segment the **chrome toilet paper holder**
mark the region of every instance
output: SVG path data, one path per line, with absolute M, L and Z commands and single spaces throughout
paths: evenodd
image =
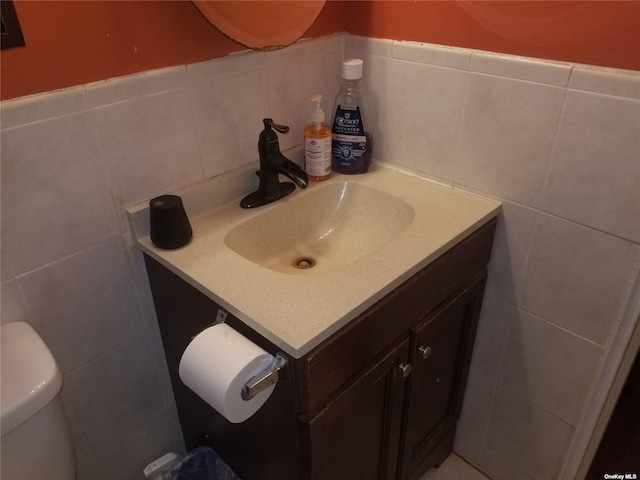
M 241 398 L 246 401 L 250 400 L 260 393 L 278 382 L 280 378 L 280 371 L 287 365 L 288 360 L 284 355 L 277 353 L 270 365 L 248 380 L 243 387 L 241 393 Z

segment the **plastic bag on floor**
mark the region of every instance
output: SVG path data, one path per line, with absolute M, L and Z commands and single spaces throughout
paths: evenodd
M 198 447 L 185 456 L 185 458 L 172 468 L 163 476 L 163 480 L 241 480 L 229 466 L 209 447 Z

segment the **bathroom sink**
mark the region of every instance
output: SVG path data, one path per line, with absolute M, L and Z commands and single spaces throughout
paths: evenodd
M 316 274 L 343 268 L 385 246 L 410 225 L 415 216 L 414 208 L 402 199 L 373 187 L 350 181 L 345 181 L 321 186 L 299 195 L 292 201 L 283 201 L 232 228 L 225 237 L 224 242 L 231 250 L 254 263 L 278 272 L 290 274 Z
M 148 201 L 127 209 L 133 237 L 140 249 L 294 358 L 300 358 L 354 318 L 498 213 L 500 203 L 429 181 L 404 171 L 373 165 L 366 175 L 334 175 L 324 182 L 312 183 L 304 190 L 298 188 L 286 197 L 258 208 L 244 209 L 239 206 L 240 199 L 257 188 L 254 164 L 173 193 L 181 196 L 193 229 L 193 238 L 187 245 L 176 249 L 160 249 L 150 239 Z

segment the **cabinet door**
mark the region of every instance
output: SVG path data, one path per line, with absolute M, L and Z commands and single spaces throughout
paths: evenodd
M 379 358 L 357 379 L 305 425 L 308 430 L 308 478 L 315 480 L 381 480 L 396 478 L 398 450 L 406 376 L 410 374 L 410 369 L 407 365 L 409 340 L 405 339 L 398 345 L 391 348 Z
M 401 461 L 402 479 L 417 478 L 434 464 L 439 464 L 451 451 L 456 422 L 459 418 L 484 287 L 485 279 L 485 275 L 460 294 L 423 319 L 412 331 L 411 361 L 413 366 L 409 389 L 405 421 L 405 439 Z

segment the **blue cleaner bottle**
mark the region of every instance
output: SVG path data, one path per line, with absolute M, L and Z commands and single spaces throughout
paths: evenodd
M 334 110 L 332 129 L 332 171 L 344 174 L 359 174 L 366 173 L 370 166 L 372 158 L 372 140 L 371 133 L 367 130 L 368 108 L 366 97 L 361 83 L 362 77 L 363 63 L 362 59 L 349 59 L 342 62 L 342 82 L 341 89 L 336 98 Z

